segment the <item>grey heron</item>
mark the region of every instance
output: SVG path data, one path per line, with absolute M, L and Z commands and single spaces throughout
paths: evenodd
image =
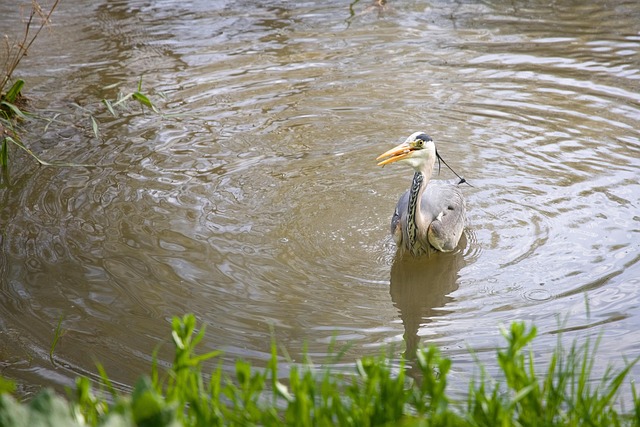
M 411 187 L 400 197 L 391 220 L 391 233 L 399 250 L 407 250 L 416 256 L 429 253 L 435 250 L 443 252 L 453 251 L 457 246 L 466 223 L 466 205 L 459 185 L 466 180 L 462 178 L 457 182 L 431 179 L 436 160 L 442 160 L 437 152 L 433 139 L 423 132 L 415 132 L 402 143 L 380 155 L 377 159 L 379 167 L 396 161 L 411 166 L 415 171 Z

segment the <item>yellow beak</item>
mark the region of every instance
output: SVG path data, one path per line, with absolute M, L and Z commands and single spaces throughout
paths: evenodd
M 387 151 L 375 159 L 380 162 L 376 164 L 379 166 L 383 166 L 403 159 L 416 149 L 407 143 L 403 143 Z M 384 158 L 386 160 L 379 161 Z

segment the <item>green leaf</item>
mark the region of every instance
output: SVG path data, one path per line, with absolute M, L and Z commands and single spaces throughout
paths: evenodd
M 94 134 L 97 139 L 99 139 L 99 127 L 97 122 L 95 118 L 91 114 L 90 118 L 92 123 L 92 127 Z
M 9 395 L 3 393 L 0 397 L 0 426 L 23 427 L 27 427 L 28 423 L 28 412 L 27 407 L 22 405 Z
M 134 417 L 136 422 L 153 417 L 160 413 L 164 404 L 162 397 L 158 395 L 147 377 L 141 377 L 136 384 L 132 396 L 132 405 Z
M 218 356 L 222 354 L 222 351 L 216 350 L 218 351 L 213 351 L 208 353 L 197 356 L 191 358 L 191 363 L 194 364 L 194 365 L 207 360 Z
M 1 376 L 0 377 L 0 394 L 8 393 L 12 393 L 14 392 L 16 387 L 14 382 L 6 379 Z
M 183 341 L 175 329 L 174 329 L 171 334 L 175 345 L 178 349 L 183 350 L 185 349 L 185 345 Z
M 8 149 L 7 138 L 2 138 L 2 144 L 0 150 L 0 166 L 5 167 L 9 166 L 8 165 Z
M 112 84 L 103 87 L 102 89 L 105 90 L 109 90 L 115 88 L 121 84 L 120 82 L 117 82 Z
M 180 425 L 176 418 L 176 412 L 174 407 L 168 405 L 160 394 L 155 390 L 148 377 L 143 377 L 138 380 L 135 386 L 132 396 L 132 407 L 134 420 L 137 426 L 156 426 L 161 427 L 166 426 L 177 427 Z
M 275 385 L 276 389 L 278 393 L 279 394 L 288 402 L 290 403 L 294 402 L 295 398 L 289 393 L 287 386 L 276 380 Z
M 97 363 L 96 366 L 98 370 L 98 372 L 102 381 L 101 385 L 106 388 L 113 397 L 117 397 L 117 392 L 111 381 L 108 376 L 104 367 L 101 363 Z
M 158 111 L 157 109 L 147 96 L 140 92 L 134 92 L 132 95 L 134 99 L 135 99 L 152 110 L 157 113 Z
M 113 107 L 117 106 L 122 103 L 126 102 L 127 100 L 133 96 L 133 93 L 130 93 L 125 96 L 124 96 L 114 103 L 112 105 Z
M 49 127 L 52 123 L 56 122 L 58 117 L 62 114 L 61 113 L 57 113 L 50 119 L 44 119 L 47 120 L 47 123 L 44 128 L 45 129 L 42 131 L 46 133 Z
M 14 103 L 20 94 L 21 91 L 25 83 L 23 79 L 18 79 L 11 87 L 6 94 L 3 99 L 9 103 Z
M 103 99 L 102 101 L 105 106 L 106 106 L 107 110 L 111 113 L 113 117 L 117 117 L 117 115 L 110 101 L 106 99 Z
M 54 333 L 54 337 L 51 344 L 50 348 L 49 357 L 51 362 L 53 366 L 57 366 L 54 359 L 54 352 L 58 342 L 60 338 L 64 335 L 65 331 L 62 328 L 62 322 L 64 318 L 64 315 L 61 315 L 59 319 L 56 327 Z
M 37 157 L 31 150 L 24 146 L 24 145 L 20 140 L 16 138 L 16 139 L 6 136 L 5 140 L 10 142 L 19 147 L 25 151 L 37 161 L 41 164 L 47 166 L 51 165 L 51 164 Z
M 5 394 L 0 396 L 0 426 L 23 427 L 38 427 L 61 426 L 75 427 L 79 425 L 73 417 L 69 406 L 67 402 L 61 398 L 55 395 L 53 391 L 46 389 L 38 394 L 28 405 L 22 405 L 10 396 Z
M 27 114 L 15 105 L 7 101 L 2 101 L 1 103 L 0 101 L 0 105 L 6 106 L 9 110 L 13 112 L 14 115 L 19 117 L 22 119 L 27 119 Z
M 89 164 L 64 163 L 51 163 L 41 159 L 37 156 L 18 139 L 6 136 L 5 139 L 19 147 L 26 152 L 32 157 L 39 163 L 44 166 L 61 167 L 77 167 L 81 166 L 85 167 L 94 166 Z

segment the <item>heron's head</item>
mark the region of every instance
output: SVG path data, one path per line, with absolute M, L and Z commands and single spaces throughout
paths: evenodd
M 406 163 L 418 171 L 427 162 L 435 162 L 436 158 L 436 149 L 432 138 L 425 133 L 420 131 L 414 133 L 406 139 L 406 141 L 389 150 L 377 157 L 378 165 L 381 166 L 395 162 L 399 162 Z

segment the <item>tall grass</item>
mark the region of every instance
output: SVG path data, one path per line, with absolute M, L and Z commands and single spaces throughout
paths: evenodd
M 246 362 L 238 359 L 233 375 L 224 374 L 220 363 L 210 374 L 203 373 L 203 362 L 219 357 L 219 351 L 198 355 L 195 349 L 205 334 L 204 326 L 199 331 L 193 314 L 173 319 L 171 334 L 175 350 L 172 366 L 164 371 L 160 370 L 154 356 L 149 376 L 141 376 L 130 395 L 119 393 L 112 386 L 102 367 L 98 367 L 102 380 L 96 393 L 87 378 L 76 379 L 76 387 L 65 400 L 45 389 L 29 403 L 20 404 L 11 397 L 12 383 L 0 380 L 0 426 L 13 423 L 28 420 L 46 419 L 49 425 L 170 426 L 243 426 L 254 425 L 277 426 L 554 426 L 640 426 L 640 403 L 636 389 L 632 387 L 633 409 L 622 413 L 618 401 L 619 391 L 638 359 L 626 363 L 623 369 L 607 368 L 602 378 L 593 378 L 596 344 L 574 342 L 570 348 L 564 348 L 559 340 L 544 372 L 537 372 L 530 346 L 536 335 L 536 329 L 516 321 L 503 331 L 506 346 L 496 351 L 501 377 L 491 379 L 482 368 L 481 375 L 471 382 L 466 401 L 454 400 L 447 394 L 448 375 L 453 364 L 434 347 L 419 350 L 415 360 L 420 376 L 419 382 L 407 377 L 403 366 L 392 369 L 389 359 L 382 357 L 367 357 L 357 360 L 350 374 L 340 374 L 314 367 L 310 362 L 291 366 L 287 379 L 281 379 L 278 370 L 280 364 L 276 345 L 272 345 L 271 358 L 265 369 L 256 369 Z

